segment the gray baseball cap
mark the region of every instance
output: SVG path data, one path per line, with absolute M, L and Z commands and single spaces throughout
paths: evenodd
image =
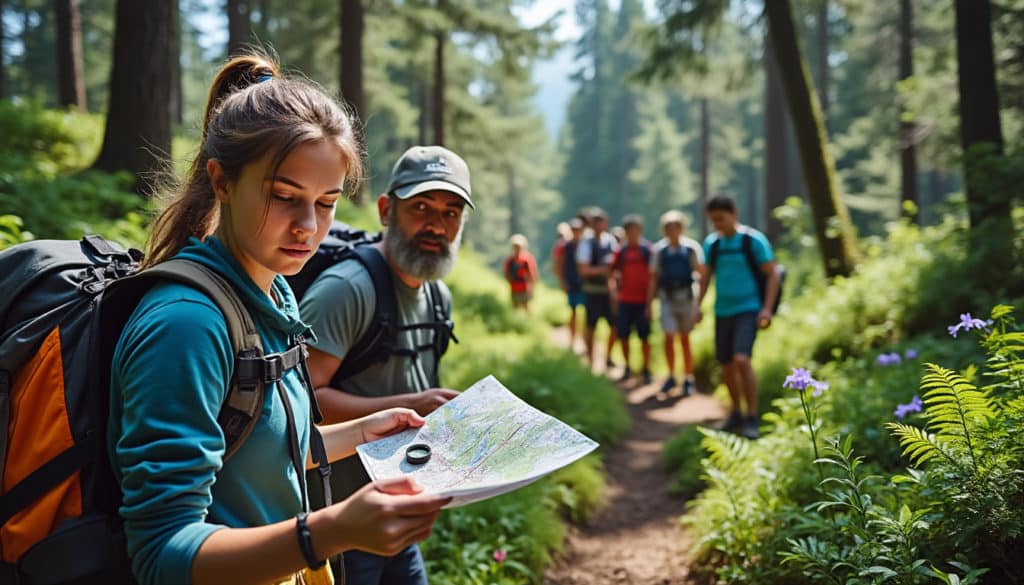
M 437 190 L 447 191 L 459 196 L 471 207 L 475 207 L 471 199 L 470 173 L 466 162 L 454 152 L 439 146 L 415 146 L 404 152 L 393 168 L 387 192 L 393 194 L 399 199 L 405 200 L 428 191 Z

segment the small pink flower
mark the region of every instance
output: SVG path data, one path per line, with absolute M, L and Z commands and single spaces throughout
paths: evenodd
M 498 563 L 502 563 L 506 560 L 507 554 L 506 550 L 503 549 L 499 549 L 494 551 L 493 555 L 493 559 Z

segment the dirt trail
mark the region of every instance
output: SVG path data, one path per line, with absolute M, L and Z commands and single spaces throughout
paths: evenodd
M 562 557 L 545 575 L 545 584 L 552 585 L 681 585 L 690 583 L 687 559 L 689 539 L 678 523 L 686 505 L 683 499 L 667 492 L 671 478 L 660 463 L 663 444 L 678 432 L 681 426 L 723 418 L 728 413 L 717 400 L 702 394 L 684 398 L 663 396 L 658 392 L 663 379 L 657 378 L 647 387 L 636 380 L 618 385 L 626 397 L 633 424 L 632 430 L 605 460 L 608 482 L 605 507 L 587 526 L 572 527 Z M 567 329 L 558 329 L 554 335 L 563 346 L 568 345 Z M 616 379 L 622 372 L 614 367 L 608 374 Z M 598 355 L 595 363 L 604 364 L 603 355 Z

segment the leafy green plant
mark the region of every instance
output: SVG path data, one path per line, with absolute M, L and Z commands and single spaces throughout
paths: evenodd
M 923 429 L 893 422 L 889 427 L 900 442 L 906 456 L 920 470 L 899 479 L 916 485 L 922 494 L 931 499 L 936 511 L 933 522 L 937 532 L 951 539 L 947 547 L 967 551 L 974 564 L 990 567 L 995 578 L 1020 574 L 1024 566 L 1019 554 L 1024 548 L 1024 514 L 1019 503 L 1024 499 L 1024 405 L 1017 375 L 1022 365 L 1018 352 L 1021 337 L 1009 306 L 996 306 L 988 323 L 964 314 L 961 325 L 972 322 L 983 334 L 982 344 L 988 351 L 987 363 L 996 367 L 985 375 L 997 382 L 985 387 L 978 387 L 970 381 L 978 375 L 972 366 L 964 376 L 932 364 L 921 385 L 927 410 L 922 413 L 927 425 Z M 952 334 L 958 327 L 950 327 Z
M 0 215 L 0 250 L 12 245 L 33 239 L 33 235 L 29 232 L 21 230 L 23 223 L 20 217 L 13 215 Z
M 913 510 L 905 503 L 895 513 L 874 502 L 870 487 L 883 478 L 876 475 L 865 475 L 861 472 L 862 458 L 853 456 L 852 436 L 847 436 L 845 440 L 833 439 L 826 441 L 825 456 L 816 462 L 828 465 L 837 472 L 822 481 L 824 497 L 807 508 L 816 513 L 823 529 L 823 537 L 811 536 L 790 539 L 790 551 L 782 555 L 783 562 L 795 565 L 814 582 L 856 585 L 887 583 L 912 584 L 930 582 L 933 577 L 973 584 L 985 571 L 970 568 L 962 564 L 950 563 L 965 572 L 964 577 L 938 569 L 921 554 L 920 545 L 930 527 L 926 510 Z M 826 516 L 832 521 L 831 531 L 823 521 Z
M 671 492 L 686 498 L 692 497 L 704 489 L 707 483 L 703 474 L 702 461 L 708 454 L 702 444 L 704 436 L 696 425 L 687 427 L 668 441 L 663 449 L 662 459 L 666 467 L 673 472 L 673 479 L 669 488 Z

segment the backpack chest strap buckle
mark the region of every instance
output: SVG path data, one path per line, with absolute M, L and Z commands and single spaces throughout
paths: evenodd
M 262 356 L 249 356 L 241 355 L 237 358 L 236 368 L 239 384 L 242 388 L 253 387 L 259 384 L 272 384 L 282 379 L 287 371 L 296 367 L 308 355 L 304 344 L 300 343 L 283 352 L 266 354 Z

